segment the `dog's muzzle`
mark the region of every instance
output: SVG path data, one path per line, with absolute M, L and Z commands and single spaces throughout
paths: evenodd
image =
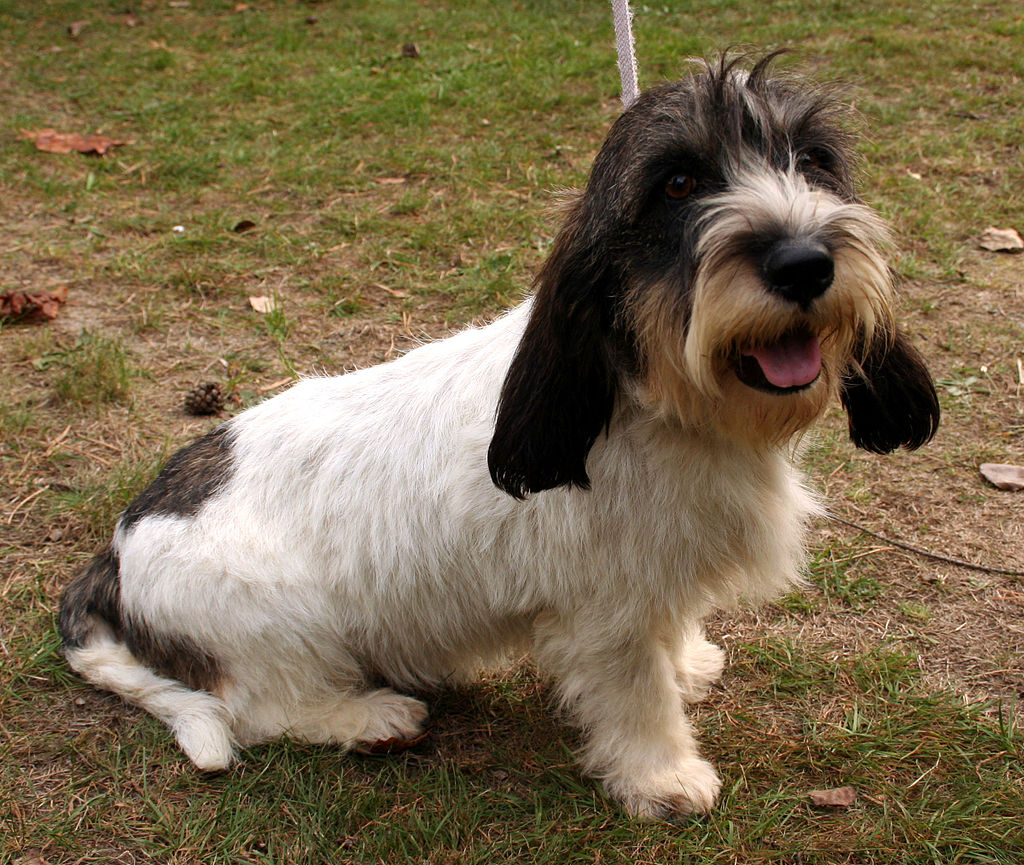
M 811 386 L 821 375 L 822 359 L 819 337 L 807 328 L 796 328 L 775 341 L 742 346 L 735 373 L 743 383 L 762 391 L 778 394 L 794 393 Z M 762 276 L 767 290 L 794 304 L 805 312 L 809 310 L 814 300 L 826 292 L 834 280 L 834 262 L 830 250 L 819 241 L 803 238 L 776 241 L 763 256 L 761 263 Z

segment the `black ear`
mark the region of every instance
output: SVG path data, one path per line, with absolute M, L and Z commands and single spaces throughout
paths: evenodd
M 922 357 L 901 332 L 889 333 L 877 331 L 859 369 L 851 368 L 844 377 L 841 392 L 841 400 L 848 414 L 850 437 L 857 447 L 879 454 L 888 454 L 900 446 L 915 449 L 930 441 L 938 428 L 940 411 L 937 395 L 929 372 Z
M 600 257 L 582 249 L 576 239 L 582 232 L 569 229 L 561 232 L 553 251 L 540 273 L 531 315 L 504 381 L 497 408 L 495 428 L 488 452 L 488 465 L 492 479 L 498 487 L 516 498 L 563 485 L 590 488 L 585 461 L 596 439 L 609 422 L 614 405 L 617 382 L 611 344 L 612 311 Z

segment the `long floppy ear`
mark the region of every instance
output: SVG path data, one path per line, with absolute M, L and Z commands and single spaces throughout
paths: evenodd
M 590 488 L 585 461 L 595 441 L 611 419 L 617 384 L 611 344 L 612 313 L 603 258 L 580 238 L 587 235 L 578 209 L 559 235 L 553 251 L 540 272 L 531 315 L 507 373 L 498 402 L 495 428 L 488 452 L 488 465 L 493 482 L 515 498 L 564 485 Z
M 850 368 L 844 378 L 841 390 L 841 400 L 848 414 L 850 438 L 857 447 L 879 454 L 888 454 L 900 446 L 915 449 L 930 441 L 938 428 L 940 411 L 937 395 L 929 372 L 922 357 L 899 330 L 892 333 L 877 331 L 859 369 Z

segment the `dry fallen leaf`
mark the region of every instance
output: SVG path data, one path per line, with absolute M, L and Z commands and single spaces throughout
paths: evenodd
M 67 287 L 61 287 L 53 290 L 23 291 L 10 291 L 0 295 L 0 318 L 10 318 L 25 321 L 44 321 L 56 318 L 62 305 L 67 301 Z
M 1024 467 L 1007 464 L 992 464 L 988 463 L 980 465 L 980 472 L 989 482 L 999 489 L 1009 491 L 1019 491 L 1024 490 Z
M 231 230 L 235 233 L 243 233 L 256 227 L 257 223 L 248 219 L 243 219 L 235 224 Z
M 857 797 L 857 791 L 852 787 L 848 786 L 826 790 L 810 791 L 809 796 L 814 805 L 820 807 L 849 807 L 853 805 Z
M 250 296 L 248 299 L 249 304 L 255 311 L 266 314 L 270 312 L 275 308 L 275 304 L 273 298 L 265 296 Z
M 66 154 L 74 152 L 104 156 L 111 148 L 126 145 L 129 141 L 113 139 L 103 135 L 92 135 L 84 136 L 77 133 L 62 133 L 50 128 L 37 130 L 21 130 L 21 138 L 32 141 L 37 150 L 48 153 L 57 154 Z
M 1017 231 L 1011 228 L 1003 229 L 989 227 L 983 232 L 978 241 L 981 248 L 988 251 L 999 252 L 1018 252 L 1024 249 L 1024 240 Z

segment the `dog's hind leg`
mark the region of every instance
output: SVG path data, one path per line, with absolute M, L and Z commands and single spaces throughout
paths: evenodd
M 347 749 L 393 739 L 407 741 L 417 738 L 422 732 L 428 713 L 423 703 L 417 699 L 400 694 L 388 688 L 360 693 L 340 693 L 315 703 L 310 703 L 290 712 L 292 716 L 283 732 L 294 740 L 316 744 L 337 744 Z
M 94 558 L 86 569 L 69 584 L 60 601 L 59 627 L 69 665 L 92 684 L 115 693 L 157 717 L 171 729 L 183 751 L 202 771 L 224 770 L 233 760 L 235 740 L 232 729 L 232 714 L 223 700 L 211 692 L 223 681 L 212 658 L 189 641 L 151 634 L 126 617 L 122 609 L 119 556 L 110 546 Z
M 712 765 L 701 757 L 690 723 L 683 712 L 675 668 L 663 642 L 652 635 L 612 633 L 590 618 L 587 622 L 561 622 L 553 616 L 537 624 L 536 641 L 539 662 L 546 671 L 554 674 L 561 701 L 577 720 L 587 737 L 580 759 L 585 770 L 602 779 L 608 795 L 621 802 L 631 816 L 643 819 L 657 819 L 673 815 L 709 812 L 722 785 Z
M 233 760 L 235 740 L 232 733 L 230 713 L 222 700 L 204 691 L 192 690 L 181 682 L 159 676 L 135 657 L 125 645 L 98 626 L 82 646 L 66 647 L 65 652 L 69 666 L 97 687 L 114 692 L 158 718 L 170 728 L 183 751 L 198 768 L 205 771 L 219 771 L 227 768 Z

